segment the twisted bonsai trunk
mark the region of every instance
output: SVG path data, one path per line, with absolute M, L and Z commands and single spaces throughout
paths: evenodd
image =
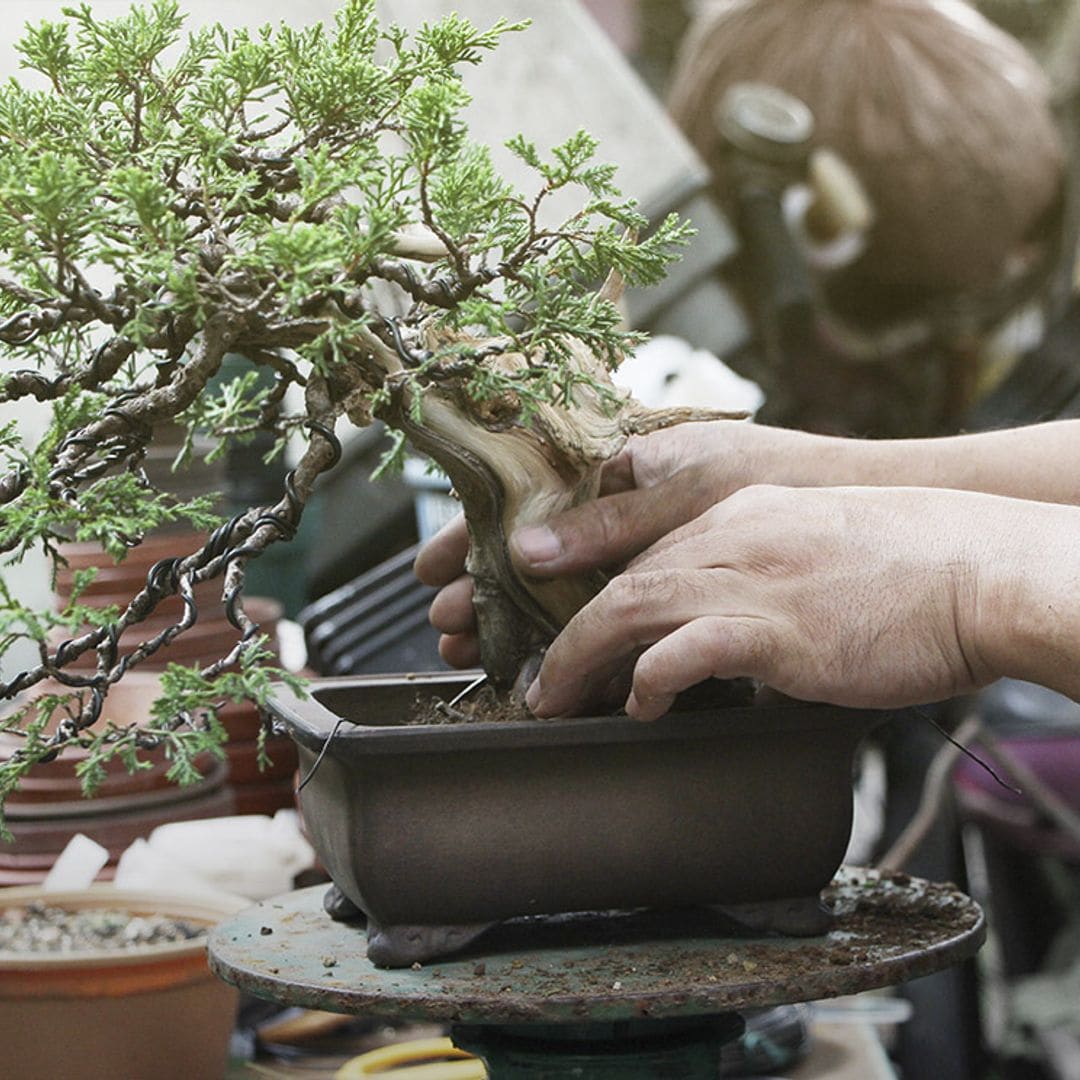
M 406 393 L 394 395 L 386 418 L 403 431 L 414 447 L 434 460 L 449 477 L 464 509 L 470 540 L 467 569 L 473 579 L 482 667 L 497 690 L 524 690 L 535 667 L 535 658 L 580 608 L 603 587 L 606 577 L 597 571 L 544 580 L 522 576 L 510 559 L 507 540 L 516 528 L 541 522 L 560 511 L 597 497 L 602 465 L 621 450 L 627 438 L 687 421 L 722 418 L 740 418 L 746 414 L 709 409 L 649 409 L 615 387 L 605 366 L 580 343 L 570 342 L 574 365 L 584 381 L 572 404 L 540 403 L 527 418 L 511 393 L 496 401 L 474 401 L 452 377 L 423 392 L 419 421 Z M 501 356 L 500 364 L 507 372 L 528 367 L 528 357 L 512 353 Z

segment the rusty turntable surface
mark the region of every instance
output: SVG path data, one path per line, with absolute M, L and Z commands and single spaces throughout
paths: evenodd
M 322 908 L 323 885 L 257 903 L 213 930 L 209 944 L 211 966 L 220 977 L 255 995 L 298 1006 L 406 1020 L 523 1023 L 684 1016 L 824 998 L 898 983 L 937 971 L 974 955 L 986 936 L 980 907 L 953 887 L 906 876 L 845 867 L 823 897 L 835 916 L 831 931 L 816 938 L 762 936 L 741 930 L 712 911 L 606 913 L 514 920 L 495 928 L 463 954 L 402 970 L 379 970 L 366 959 L 364 935 L 357 927 L 331 921 Z

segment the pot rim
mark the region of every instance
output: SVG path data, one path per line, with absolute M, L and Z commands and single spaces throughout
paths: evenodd
M 223 892 L 190 892 L 144 889 L 119 889 L 110 884 L 96 884 L 80 890 L 45 891 L 41 886 L 18 886 L 0 889 L 0 910 L 42 902 L 50 906 L 80 910 L 95 909 L 112 909 L 130 911 L 132 915 L 158 914 L 204 924 L 208 929 L 252 904 L 247 898 Z M 124 949 L 91 949 L 64 953 L 0 950 L 0 972 L 117 968 L 150 963 L 205 951 L 207 938 L 206 934 L 184 941 L 139 945 Z
M 691 738 L 719 739 L 751 733 L 778 735 L 788 731 L 827 730 L 857 734 L 858 738 L 894 715 L 894 711 L 862 710 L 799 702 L 763 705 L 731 706 L 669 714 L 648 724 L 621 714 L 546 720 L 422 725 L 339 723 L 343 719 L 314 696 L 321 691 L 410 686 L 419 689 L 441 687 L 454 691 L 465 687 L 482 673 L 474 672 L 436 672 L 320 678 L 309 680 L 306 697 L 300 697 L 286 684 L 274 684 L 266 706 L 271 715 L 285 724 L 291 736 L 306 749 L 319 752 L 331 741 L 331 753 L 359 754 L 444 752 L 450 750 L 517 749 L 602 743 L 623 743 Z
M 147 770 L 134 776 L 151 778 L 155 783 L 151 786 L 123 786 L 124 774 L 113 773 L 114 794 L 86 797 L 72 785 L 60 788 L 60 795 L 37 798 L 16 798 L 7 802 L 5 812 L 8 819 L 23 826 L 31 823 L 73 818 L 92 819 L 86 826 L 101 824 L 96 820 L 103 815 L 168 808 L 181 811 L 197 800 L 220 792 L 230 777 L 230 766 L 224 761 L 212 760 L 206 763 L 201 780 L 180 787 L 166 779 L 168 762 L 162 762 L 156 771 Z M 65 792 L 72 797 L 63 797 Z

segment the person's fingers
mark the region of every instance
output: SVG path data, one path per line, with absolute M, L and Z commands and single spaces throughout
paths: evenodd
M 479 643 L 477 637 L 471 634 L 460 634 L 458 635 L 444 635 L 440 638 L 439 647 L 440 656 L 446 663 L 455 668 L 471 668 L 479 666 L 481 659 Z
M 677 694 L 710 677 L 725 678 L 751 677 L 764 678 L 771 669 L 770 660 L 775 653 L 774 636 L 766 620 L 744 617 L 705 616 L 690 621 L 659 640 L 641 655 L 634 669 L 632 688 L 625 705 L 628 715 L 643 721 L 655 720 L 669 710 Z
M 623 663 L 642 646 L 649 646 L 682 624 L 710 612 L 710 598 L 722 592 L 722 583 L 713 579 L 724 571 L 682 572 L 676 575 L 664 572 L 618 575 L 567 624 L 548 650 L 538 678 L 529 691 L 528 705 L 537 716 L 570 715 L 611 681 Z
M 678 478 L 652 487 L 620 492 L 585 503 L 554 516 L 542 525 L 529 526 L 516 530 L 510 539 L 510 549 L 516 563 L 530 574 L 552 576 L 605 566 L 619 565 L 689 519 L 697 516 L 709 502 L 701 485 Z
M 630 682 L 630 669 L 636 649 L 602 663 L 598 662 L 578 672 L 571 687 L 565 686 L 554 707 L 549 708 L 543 695 L 541 677 L 537 677 L 530 686 L 524 702 L 537 718 L 544 719 L 573 715 L 587 715 L 598 709 L 606 711 L 617 710 L 626 698 Z
M 464 516 L 458 515 L 445 525 L 420 548 L 414 563 L 414 573 L 423 584 L 435 587 L 448 585 L 462 574 L 469 546 L 469 539 Z
M 473 604 L 474 587 L 472 577 L 463 575 L 441 589 L 433 599 L 429 609 L 429 621 L 434 628 L 445 634 L 453 635 L 474 631 L 476 626 L 475 610 Z

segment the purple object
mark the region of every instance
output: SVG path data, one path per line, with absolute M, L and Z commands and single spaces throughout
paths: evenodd
M 1080 861 L 1080 845 L 1060 831 L 1026 798 L 1002 787 L 990 774 L 976 763 L 965 757 L 955 768 L 953 777 L 959 805 L 965 816 L 994 831 L 1003 838 L 1024 849 Z M 1022 762 L 1071 808 L 1080 813 L 1080 733 L 1001 738 L 1000 743 L 1003 748 Z

